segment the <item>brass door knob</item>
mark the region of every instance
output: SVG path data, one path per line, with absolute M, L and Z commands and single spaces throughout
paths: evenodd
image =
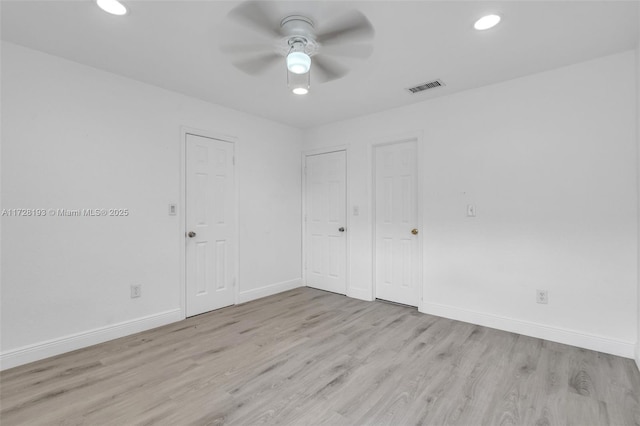
M 417 231 L 419 230 L 415 228 L 411 230 L 411 232 L 413 235 L 417 235 L 419 231 Z

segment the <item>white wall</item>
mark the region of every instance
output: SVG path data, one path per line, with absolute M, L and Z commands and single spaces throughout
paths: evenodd
M 422 135 L 422 180 L 424 255 L 424 300 L 421 311 L 617 354 L 633 357 L 637 331 L 637 226 L 635 56 L 631 51 L 587 62 L 356 119 L 312 129 L 305 137 L 305 150 L 341 144 L 348 144 L 350 203 L 361 207 L 359 217 L 351 216 L 349 226 L 351 265 L 349 295 L 372 299 L 371 218 L 371 143 L 398 140 L 404 135 Z M 549 305 L 535 304 L 535 289 L 548 289 Z M 476 204 L 477 218 L 466 218 L 466 204 Z
M 640 211 L 640 30 L 638 33 L 638 43 L 636 51 L 636 87 L 637 91 L 636 104 L 637 119 L 636 123 L 637 147 L 637 183 L 639 207 Z M 640 248 L 638 251 L 638 266 L 639 270 L 638 277 L 638 301 L 637 322 L 638 334 L 636 350 L 636 364 L 640 370 Z M 639 210 L 638 221 L 639 232 L 638 234 L 639 242 L 640 247 L 640 212 Z M 638 10 L 638 15 L 639 29 L 640 27 L 640 7 Z
M 168 215 L 168 204 L 180 202 L 180 126 L 185 126 L 237 137 L 240 230 L 239 287 L 241 301 L 300 285 L 300 218 L 301 214 L 300 131 L 259 118 L 197 100 L 8 43 L 2 43 L 2 208 L 129 208 L 132 214 L 125 218 L 80 218 L 76 217 L 2 218 L 2 280 L 1 347 L 3 368 L 180 319 L 180 245 L 184 236 L 179 217 Z M 142 299 L 130 299 L 130 284 L 142 284 Z
M 237 137 L 240 198 L 240 299 L 246 300 L 297 285 L 300 277 L 300 139 L 306 149 L 348 144 L 350 204 L 360 206 L 360 217 L 350 217 L 349 229 L 351 265 L 349 295 L 372 299 L 370 158 L 372 141 L 391 141 L 407 134 L 422 135 L 425 272 L 423 311 L 632 357 L 640 326 L 637 319 L 638 295 L 636 145 L 635 52 L 629 52 L 303 132 L 7 43 L 2 43 L 2 208 L 71 208 L 124 207 L 133 211 L 129 218 L 2 218 L 2 236 L 0 345 L 2 368 L 180 319 L 179 218 L 167 216 L 167 204 L 179 202 L 180 162 L 180 125 Z M 536 305 L 534 299 L 536 288 L 549 289 L 550 305 Z M 143 284 L 143 298 L 131 301 L 128 288 L 133 283 Z M 467 203 L 477 204 L 478 216 L 470 220 L 463 215 Z

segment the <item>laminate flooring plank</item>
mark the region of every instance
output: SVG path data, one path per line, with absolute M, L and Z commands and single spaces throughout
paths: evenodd
M 491 402 L 493 396 L 485 390 L 494 384 L 495 378 L 500 375 L 500 371 L 495 363 L 489 360 L 496 360 L 495 348 L 478 342 L 467 350 L 469 365 L 457 367 L 456 370 L 458 379 L 456 383 L 449 387 L 448 391 L 443 394 L 443 402 L 439 410 L 435 410 L 431 419 L 433 424 L 460 425 L 467 425 L 475 422 L 482 417 L 484 410 Z
M 610 425 L 607 407 L 605 403 L 576 393 L 571 392 L 567 394 L 565 409 L 567 412 L 567 419 L 565 424 L 568 426 L 606 426 Z
M 524 424 L 529 424 L 539 426 L 561 425 L 566 423 L 566 417 L 565 408 L 567 403 L 566 398 L 569 386 L 569 361 L 566 351 L 559 350 L 545 341 L 543 345 L 535 376 L 532 383 L 531 398 L 524 416 Z
M 366 302 L 309 288 L 298 289 L 193 317 L 180 322 L 0 372 L 0 423 L 4 425 L 320 425 L 537 425 L 640 425 L 640 374 L 632 360 L 419 313 L 417 309 L 383 302 Z
M 515 344 L 517 336 L 507 333 L 500 332 L 482 327 L 480 330 L 474 329 L 468 339 L 468 343 L 484 351 L 470 353 L 468 366 L 462 370 L 457 366 L 466 364 L 458 362 L 450 362 L 450 377 L 446 377 L 434 386 L 426 385 L 420 398 L 425 408 L 413 415 L 426 424 L 479 424 L 486 410 L 491 407 L 491 402 L 495 393 L 496 381 L 502 377 L 507 366 L 511 349 Z M 430 364 L 427 372 L 433 368 Z M 471 371 L 467 370 L 472 366 Z
M 425 388 L 430 388 L 434 383 L 432 374 L 446 373 L 446 379 L 448 383 L 456 376 L 455 365 L 451 362 L 452 344 L 456 342 L 450 337 L 456 333 L 451 333 L 447 335 L 442 335 L 441 339 L 431 341 L 429 345 L 421 346 L 419 340 L 414 347 L 406 347 L 406 357 L 399 356 L 388 348 L 388 353 L 393 355 L 378 360 L 379 366 L 370 369 L 373 380 L 367 380 L 366 376 L 352 382 L 352 393 L 359 396 L 359 400 L 353 401 L 338 411 L 357 422 L 361 422 L 372 418 L 380 422 L 379 416 L 384 416 L 385 407 L 392 405 L 397 397 L 402 393 L 402 388 L 407 386 L 411 393 L 411 380 L 418 381 L 417 386 L 421 391 Z M 456 327 L 470 328 L 468 324 L 454 322 L 451 326 Z M 374 398 L 367 397 L 369 389 L 375 389 Z M 385 369 L 384 365 L 393 362 L 394 370 Z M 384 386 L 380 386 L 380 382 L 389 382 Z M 375 372 L 383 372 L 380 376 Z M 415 391 L 416 399 L 419 392 Z
M 640 393 L 630 388 L 617 384 L 612 384 L 609 390 L 607 401 L 616 401 L 616 404 L 610 403 L 607 404 L 607 414 L 612 425 L 633 425 L 640 426 L 640 406 L 639 401 Z
M 450 338 L 441 340 L 438 345 L 434 345 L 433 350 L 435 350 L 434 356 L 423 356 L 429 354 L 429 351 L 409 351 L 401 357 L 396 358 L 403 364 L 414 365 L 417 369 L 412 372 L 408 369 L 398 375 L 399 379 L 394 389 L 389 389 L 383 400 L 366 413 L 363 418 L 374 418 L 377 423 L 384 424 L 397 424 L 401 422 L 409 407 L 417 402 L 419 389 L 426 384 L 422 382 L 414 383 L 411 378 L 429 371 L 439 369 L 443 366 L 448 369 L 450 377 L 446 389 L 447 393 L 452 391 L 459 394 L 460 380 L 469 373 L 472 366 L 467 361 L 468 351 L 482 351 L 484 345 L 464 345 L 474 326 L 464 323 L 457 323 L 454 325 L 461 329 L 461 336 L 465 337 L 458 341 Z

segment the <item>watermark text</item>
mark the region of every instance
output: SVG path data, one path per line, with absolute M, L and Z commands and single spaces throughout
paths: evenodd
M 17 208 L 13 209 L 1 209 L 0 216 L 5 217 L 89 217 L 126 217 L 130 215 L 130 210 L 127 208 L 90 208 L 76 209 L 54 208 L 37 209 L 29 208 Z

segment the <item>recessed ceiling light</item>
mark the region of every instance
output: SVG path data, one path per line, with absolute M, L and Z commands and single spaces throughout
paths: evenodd
M 125 6 L 117 0 L 96 0 L 97 5 L 104 11 L 114 15 L 124 15 L 128 12 Z
M 490 15 L 486 15 L 479 19 L 475 22 L 474 27 L 477 30 L 486 30 L 492 28 L 500 22 L 501 18 L 499 15 L 492 14 Z
M 304 95 L 308 93 L 308 89 L 303 87 L 297 87 L 292 90 L 294 94 L 299 95 Z

